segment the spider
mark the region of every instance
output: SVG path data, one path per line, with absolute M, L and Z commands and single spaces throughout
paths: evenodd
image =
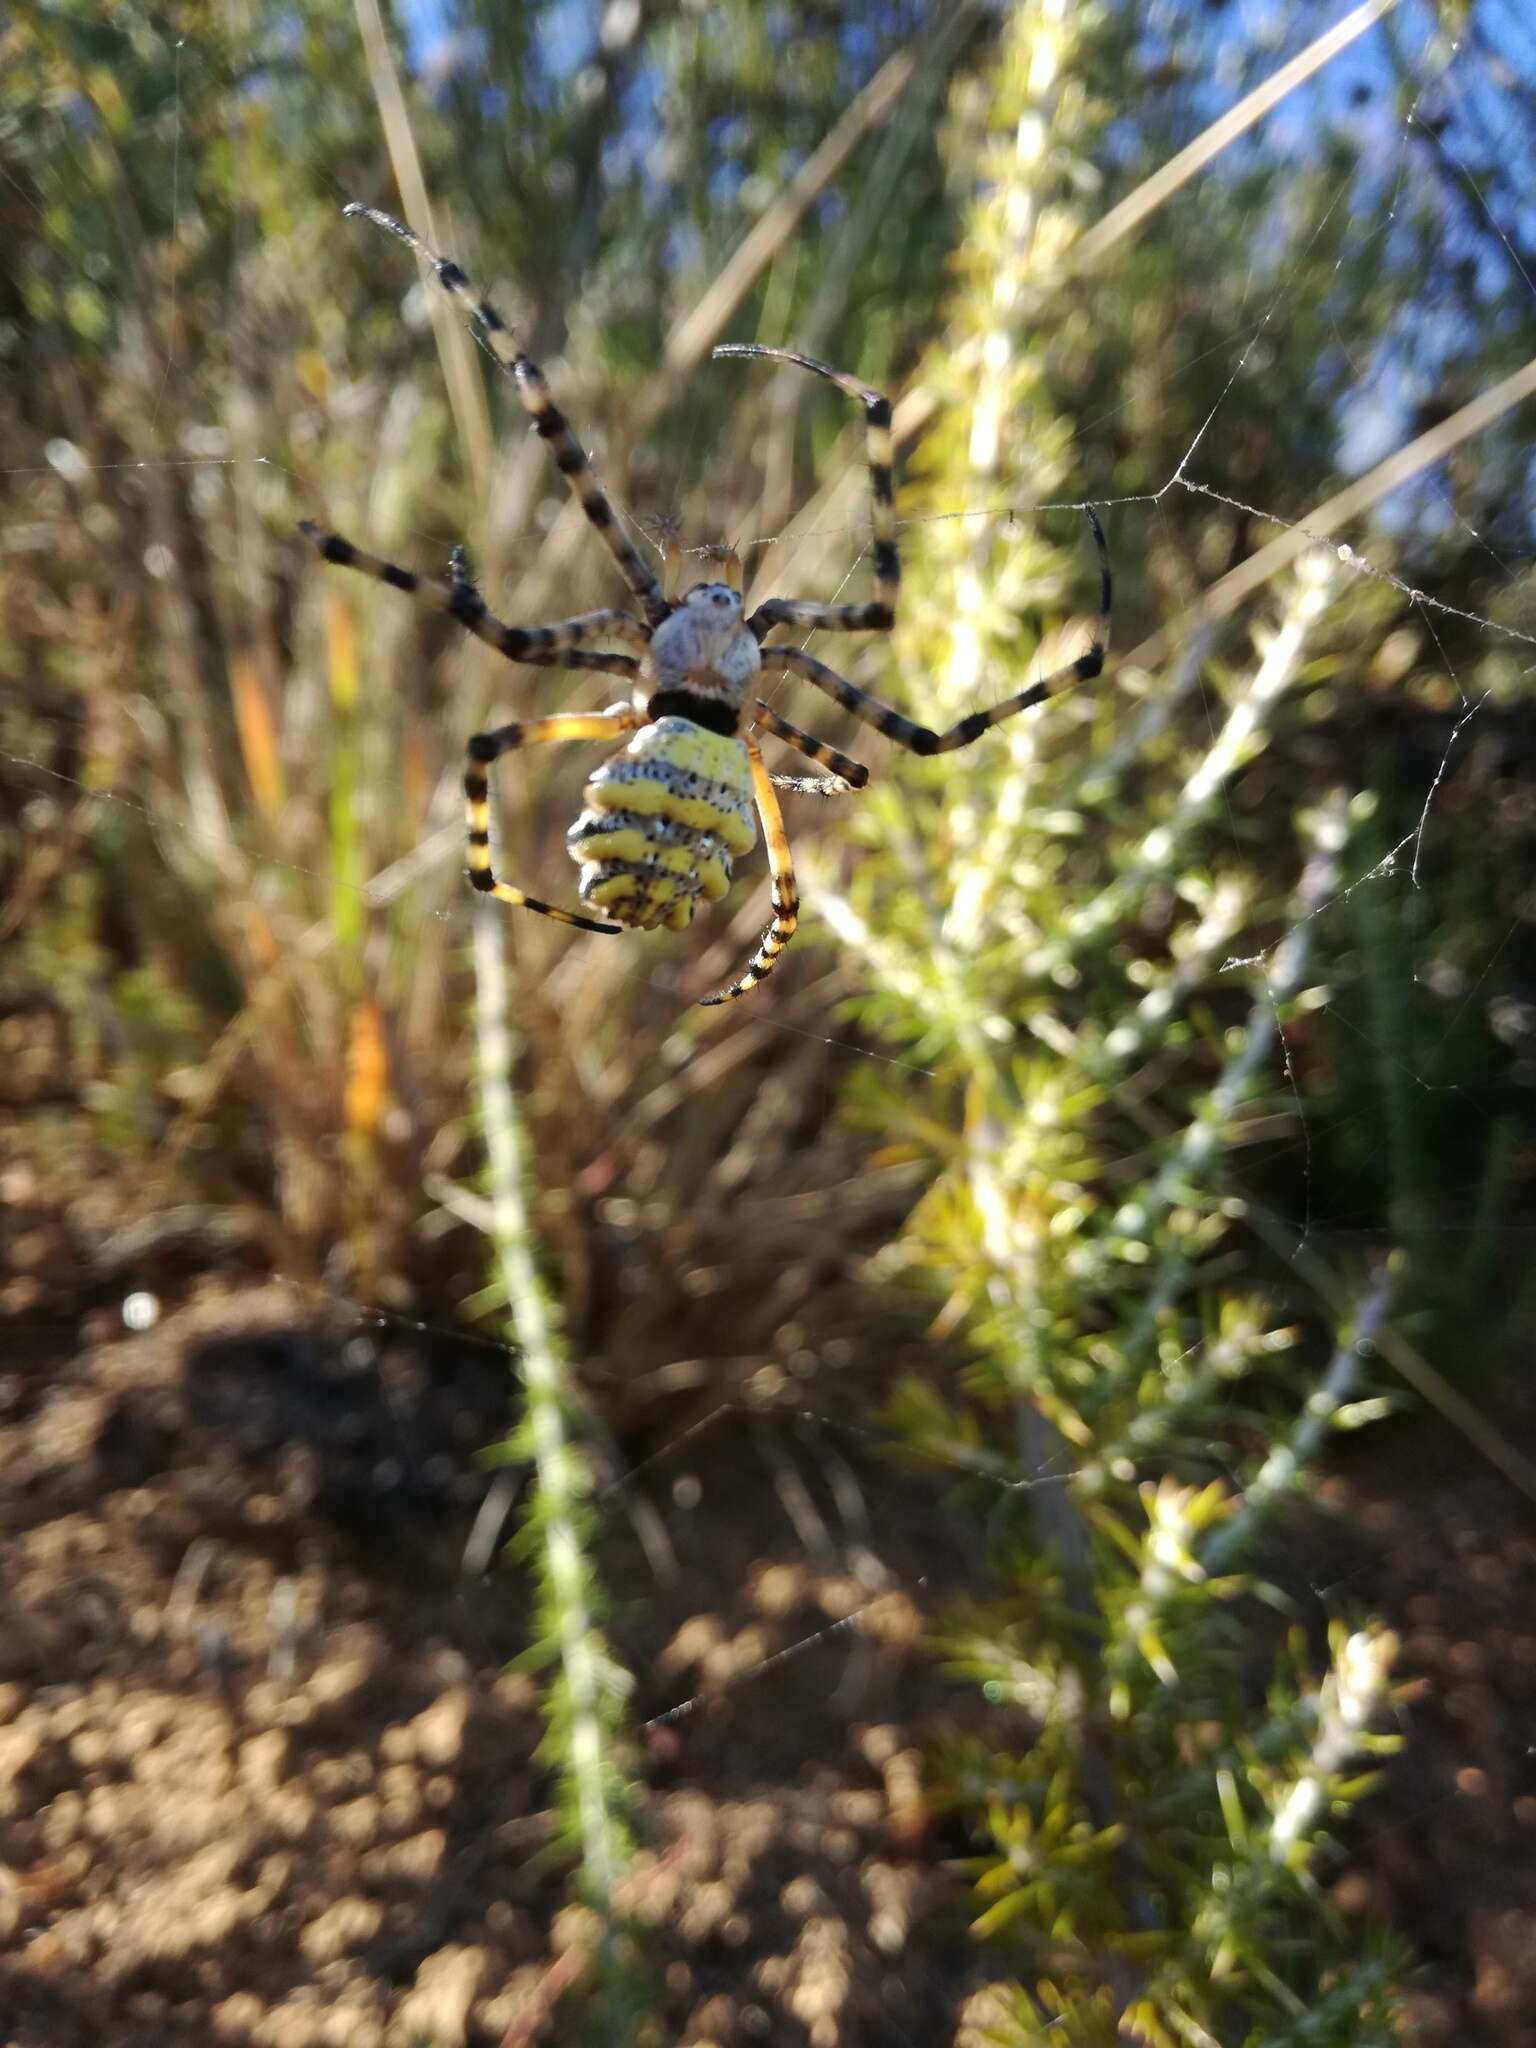
M 470 737 L 466 776 L 468 881 L 479 891 L 563 923 L 598 933 L 687 927 L 699 904 L 727 894 L 733 860 L 751 851 L 760 819 L 770 866 L 772 919 L 745 971 L 731 986 L 701 999 L 705 1007 L 739 999 L 770 974 L 798 925 L 798 895 L 784 818 L 754 728 L 775 736 L 831 773 L 810 778 L 778 778 L 788 788 L 840 793 L 866 785 L 868 768 L 791 723 L 750 691 L 762 672 L 783 670 L 814 685 L 847 711 L 919 756 L 964 748 L 1003 720 L 1102 672 L 1108 640 L 1112 570 L 1096 511 L 1085 507 L 1100 565 L 1100 603 L 1088 650 L 1029 687 L 938 732 L 912 722 L 798 646 L 764 645 L 772 629 L 890 632 L 901 584 L 893 500 L 891 414 L 889 400 L 857 379 L 795 351 L 752 344 L 721 344 L 713 356 L 784 361 L 828 380 L 863 406 L 872 504 L 874 599 L 850 605 L 773 597 L 746 616 L 740 561 L 725 545 L 697 551 L 716 572 L 672 599 L 625 532 L 539 368 L 456 263 L 437 254 L 392 215 L 356 202 L 344 208 L 395 236 L 420 255 L 467 314 L 514 389 L 585 515 L 613 556 L 642 615 L 609 607 L 550 625 L 509 626 L 492 615 L 455 550 L 446 583 L 402 568 L 307 520 L 299 528 L 326 561 L 360 571 L 449 616 L 514 662 L 622 677 L 631 696 L 599 712 L 569 712 L 510 723 Z M 598 917 L 560 909 L 495 876 L 490 851 L 488 770 L 500 755 L 547 741 L 628 741 L 588 778 L 582 812 L 566 837 L 580 870 L 579 897 Z

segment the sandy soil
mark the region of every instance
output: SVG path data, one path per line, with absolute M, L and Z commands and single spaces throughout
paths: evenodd
M 505 1428 L 508 1362 L 496 1348 L 402 1330 L 323 1327 L 297 1318 L 290 1290 L 207 1283 L 149 1332 L 128 1336 L 98 1313 L 94 1342 L 13 1342 L 0 1390 L 0 2041 L 23 2048 L 229 2043 L 311 2048 L 572 2040 L 584 1922 L 561 1904 L 532 1680 L 506 1669 L 529 1639 L 526 1594 L 516 1567 L 465 1575 L 464 1546 L 488 1482 L 473 1454 Z M 852 2047 L 979 2040 L 991 1957 L 968 1942 L 950 1840 L 925 1808 L 918 1741 L 936 1714 L 975 1715 L 978 1702 L 937 1675 L 921 1644 L 925 1613 L 972 1575 L 965 1528 L 936 1487 L 829 1437 L 729 1417 L 689 1439 L 604 1503 L 604 1571 L 617 1596 L 612 1626 L 647 1715 L 641 1857 L 629 1892 L 666 2041 Z M 1295 1588 L 1323 1611 L 1376 1609 L 1403 1630 L 1405 1668 L 1424 1679 L 1388 1789 L 1360 1818 L 1334 1897 L 1347 1913 L 1383 1908 L 1411 1933 L 1427 1963 L 1416 2019 L 1422 2043 L 1536 2043 L 1536 1513 L 1436 1422 L 1410 1417 L 1359 1440 L 1326 1491 L 1329 1513 L 1287 1550 Z
M 545 1857 L 552 1825 L 531 1679 L 506 1672 L 529 1638 L 525 1595 L 515 1567 L 466 1578 L 462 1553 L 486 1480 L 471 1454 L 505 1429 L 508 1365 L 494 1347 L 298 1325 L 286 1290 L 211 1291 L 160 1325 L 9 1376 L 0 1439 L 0 1535 L 8 1562 L 0 1632 L 0 2040 L 37 2048 L 221 2041 L 269 2045 L 567 2040 L 561 2004 L 584 1933 Z M 612 1627 L 651 1717 L 697 1702 L 647 1731 L 642 1852 L 630 1890 L 669 2041 L 856 2043 L 950 2040 L 967 1997 L 986 1977 L 927 1825 L 915 1732 L 927 1716 L 968 1699 L 938 1676 L 922 1649 L 923 1607 L 964 1581 L 963 1532 L 931 1487 L 837 1447 L 835 1501 L 814 1444 L 762 1440 L 730 1417 L 606 1504 L 606 1573 L 618 1596 Z M 763 1660 L 810 1637 L 809 1646 L 763 1672 Z

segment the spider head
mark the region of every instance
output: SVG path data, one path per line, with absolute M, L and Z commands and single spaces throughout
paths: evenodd
M 723 580 L 694 583 L 652 641 L 653 650 L 664 663 L 670 655 L 686 670 L 712 671 L 731 684 L 757 670 L 756 641 L 743 625 L 744 606 L 741 592 Z
M 684 594 L 683 604 L 696 610 L 709 627 L 733 630 L 740 622 L 744 611 L 740 592 L 725 582 L 706 582 L 695 585 Z

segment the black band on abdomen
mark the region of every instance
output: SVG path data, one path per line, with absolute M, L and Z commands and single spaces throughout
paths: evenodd
M 656 692 L 647 703 L 647 717 L 653 721 L 666 717 L 681 717 L 717 735 L 733 737 L 740 726 L 740 711 L 719 698 L 682 688 L 670 688 Z

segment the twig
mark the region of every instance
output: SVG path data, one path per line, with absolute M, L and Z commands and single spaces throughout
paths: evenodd
M 1216 582 L 1187 614 L 1200 623 L 1230 615 L 1244 600 L 1303 553 L 1361 517 L 1401 484 L 1442 459 L 1448 452 L 1536 392 L 1536 357 L 1318 506 Z M 1184 627 L 1179 620 L 1159 630 L 1124 657 L 1124 666 L 1150 669 L 1159 666 Z M 1238 503 L 1190 478 L 1179 478 L 1180 487 L 1218 502 Z M 1259 509 L 1239 504 L 1239 510 L 1252 511 Z
M 405 101 L 378 0 L 355 0 L 356 13 L 370 78 L 406 220 L 429 246 L 439 247 L 430 201 Z M 433 289 L 428 296 L 428 304 L 460 444 L 473 487 L 475 506 L 485 508 L 493 466 L 493 441 L 488 404 L 468 333 L 447 296 Z
M 638 439 L 678 395 L 758 279 L 797 228 L 805 213 L 831 182 L 863 136 L 888 115 L 917 72 L 917 53 L 905 49 L 894 54 L 862 89 L 777 198 L 751 228 L 694 306 L 674 323 L 664 342 L 662 367 L 630 408 L 625 432 L 631 441 Z
M 1299 85 L 1317 72 L 1396 5 L 1396 0 L 1368 0 L 1319 37 L 1245 97 L 1101 218 L 1073 247 L 1068 260 L 1073 273 L 1092 268 L 1115 245 Z
M 1448 1421 L 1527 1499 L 1536 1503 L 1536 1466 L 1509 1443 L 1478 1409 L 1391 1324 L 1376 1334 L 1377 1350 L 1402 1378 Z M 1341 1316 L 1347 1311 L 1348 1295 L 1343 1283 L 1332 1267 L 1307 1245 L 1294 1243 L 1294 1229 L 1260 1203 L 1249 1201 L 1248 1218 L 1257 1232 L 1292 1265 L 1297 1274 Z

